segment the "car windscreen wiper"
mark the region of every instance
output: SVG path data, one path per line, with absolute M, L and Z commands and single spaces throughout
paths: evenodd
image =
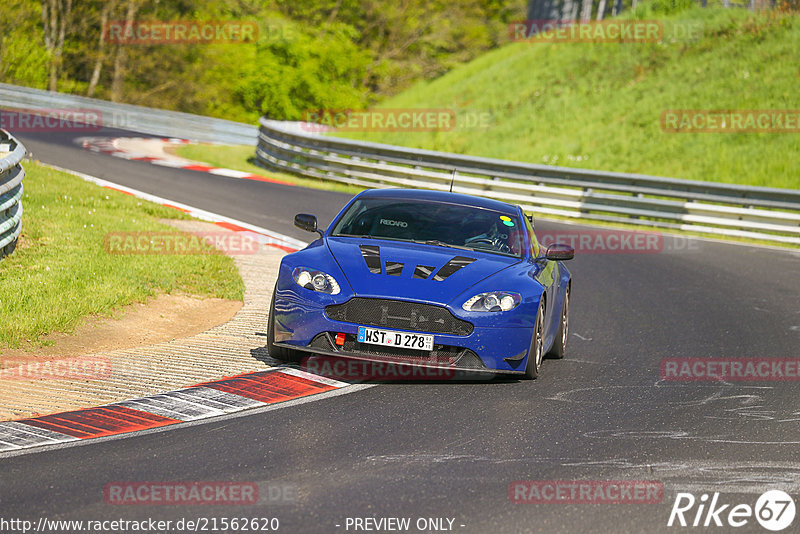
M 445 247 L 471 251 L 475 249 L 469 247 L 456 245 L 447 243 L 437 240 L 414 240 L 414 243 Z
M 341 233 L 331 235 L 331 237 L 346 237 L 361 238 L 374 239 L 394 241 L 409 242 L 411 240 L 398 238 L 371 235 L 363 234 L 349 234 Z
M 330 236 L 333 237 L 346 237 L 361 238 L 376 239 L 405 242 L 412 242 L 418 244 L 423 244 L 471 251 L 475 251 L 476 249 L 472 247 L 463 246 L 446 243 L 438 240 L 414 240 L 397 238 L 362 234 L 349 234 L 341 233 Z

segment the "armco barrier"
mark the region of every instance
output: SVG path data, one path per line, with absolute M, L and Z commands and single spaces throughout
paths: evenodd
M 97 117 L 96 123 L 98 127 L 119 129 L 168 137 L 184 137 L 194 140 L 208 142 L 252 145 L 256 140 L 258 131 L 255 126 L 226 120 L 190 114 L 119 103 L 114 103 L 102 100 L 0 83 L 0 107 L 8 111 L 22 110 L 27 113 L 34 113 L 38 110 L 77 110 L 93 112 Z
M 726 184 L 642 175 L 547 166 L 431 151 L 324 136 L 288 127 L 283 123 L 262 118 L 256 155 L 263 166 L 309 177 L 368 187 L 409 187 L 448 190 L 453 168 L 459 171 L 452 191 L 511 201 L 536 214 L 641 225 L 795 244 L 800 244 L 800 191 Z
M 22 226 L 22 203 L 24 170 L 20 164 L 26 153 L 25 147 L 4 130 L 0 130 L 0 259 L 14 251 Z

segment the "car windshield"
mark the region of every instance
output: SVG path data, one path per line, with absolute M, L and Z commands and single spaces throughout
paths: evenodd
M 388 239 L 475 250 L 517 257 L 521 257 L 524 243 L 518 217 L 513 214 L 473 207 L 439 202 L 368 198 L 356 200 L 343 215 L 332 230 L 330 236 L 352 236 Z

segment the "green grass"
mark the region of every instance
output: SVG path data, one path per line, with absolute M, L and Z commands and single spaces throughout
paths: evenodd
M 108 315 L 115 309 L 161 293 L 179 292 L 186 294 L 242 300 L 244 286 L 232 259 L 221 254 L 193 255 L 115 255 L 105 252 L 105 236 L 108 232 L 147 231 L 176 231 L 158 219 L 188 219 L 184 213 L 91 184 L 71 175 L 30 162 L 25 162 L 23 234 L 15 252 L 0 262 L 0 348 L 16 348 L 23 344 L 41 344 L 40 337 L 53 332 L 69 332 L 89 315 Z
M 692 24 L 703 33 L 696 39 L 675 39 L 653 44 L 575 43 L 513 43 L 485 55 L 433 81 L 422 83 L 378 106 L 388 108 L 446 108 L 455 110 L 460 121 L 486 113 L 487 126 L 478 127 L 458 126 L 451 131 L 346 133 L 346 137 L 414 147 L 544 164 L 773 187 L 800 188 L 800 133 L 666 133 L 659 126 L 662 109 L 800 109 L 800 18 L 796 15 L 763 14 L 734 9 L 688 7 L 682 11 L 666 0 L 641 6 L 630 17 L 664 20 L 667 36 L 675 24 Z
M 232 169 L 268 177 L 300 186 L 356 194 L 364 189 L 335 182 L 295 176 L 290 174 L 274 172 L 255 164 L 255 147 L 246 145 L 221 145 L 191 144 L 177 147 L 174 152 L 178 156 L 207 164 L 216 167 Z

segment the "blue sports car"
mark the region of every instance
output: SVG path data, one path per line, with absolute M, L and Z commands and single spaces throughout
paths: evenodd
M 574 249 L 557 243 L 545 249 L 538 244 L 532 223 L 520 207 L 494 200 L 447 192 L 397 189 L 366 190 L 352 199 L 340 212 L 327 230 L 318 229 L 315 215 L 297 214 L 294 225 L 321 236 L 302 250 L 283 257 L 270 310 L 268 333 L 269 354 L 281 361 L 298 361 L 302 354 L 379 361 L 405 362 L 414 366 L 442 366 L 472 372 L 516 374 L 537 378 L 545 352 L 558 359 L 564 356 L 568 330 L 571 275 L 560 261 L 573 258 Z

